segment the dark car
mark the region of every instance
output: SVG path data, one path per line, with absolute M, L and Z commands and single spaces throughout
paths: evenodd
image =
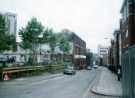
M 64 68 L 64 74 L 69 74 L 73 75 L 77 72 L 75 71 L 73 66 L 68 66 Z

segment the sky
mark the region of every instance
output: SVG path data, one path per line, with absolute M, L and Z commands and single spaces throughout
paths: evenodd
M 108 46 L 110 44 L 110 40 L 112 37 L 113 32 L 117 29 L 119 29 L 119 21 L 121 16 L 120 11 L 122 4 L 123 0 L 0 0 L 0 12 L 11 12 L 17 14 L 17 32 L 21 27 L 25 27 L 27 23 L 32 17 L 36 17 L 45 27 L 53 28 L 54 32 L 59 32 L 63 29 L 69 29 L 69 30 L 74 32 L 85 41 L 86 41 L 87 47 L 88 48 L 93 52 L 97 52 L 97 48 L 99 44 L 102 45 Z

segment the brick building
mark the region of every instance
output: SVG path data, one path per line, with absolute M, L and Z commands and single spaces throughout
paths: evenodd
M 121 17 L 120 24 L 121 35 L 122 41 L 122 51 L 123 53 L 127 50 L 129 46 L 132 46 L 135 42 L 135 35 L 134 30 L 135 32 L 135 27 L 133 26 L 135 22 L 135 14 L 134 16 L 135 10 L 135 3 L 130 3 L 133 1 L 131 0 L 127 1 L 129 0 L 124 0 L 123 5 L 121 9 L 122 19 Z
M 65 37 L 64 38 L 68 40 L 70 44 L 71 48 L 70 53 L 68 54 L 72 55 L 72 61 L 74 64 L 76 69 L 81 69 L 85 68 L 86 64 L 86 55 L 85 57 L 86 51 L 86 42 L 83 40 L 77 35 L 73 32 L 70 31 L 66 29 L 64 30 L 63 30 L 61 34 Z
M 134 63 L 135 59 L 135 1 L 133 0 L 124 0 L 123 3 L 121 10 L 122 17 L 120 23 L 121 39 L 122 45 L 121 49 L 122 47 L 122 79 L 123 97 L 126 98 L 134 98 L 135 96 L 135 79 L 134 74 L 135 66 L 134 68 L 135 62 Z

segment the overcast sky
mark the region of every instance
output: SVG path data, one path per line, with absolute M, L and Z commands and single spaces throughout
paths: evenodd
M 53 28 L 56 32 L 60 31 L 65 28 L 75 32 L 78 35 L 84 40 L 86 41 L 87 47 L 91 49 L 95 53 L 99 44 L 105 45 L 109 45 L 109 39 L 105 39 L 105 38 L 109 38 L 113 37 L 111 36 L 114 31 L 114 30 L 119 28 L 120 10 L 123 0 L 0 0 L 0 12 L 12 12 L 17 14 L 17 22 L 18 26 L 17 29 L 18 29 L 23 26 L 25 26 L 28 21 L 32 17 L 37 17 L 40 22 L 46 27 L 48 27 Z

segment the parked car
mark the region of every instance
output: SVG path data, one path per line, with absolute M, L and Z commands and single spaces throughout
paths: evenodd
M 64 74 L 69 74 L 73 75 L 77 72 L 75 71 L 73 66 L 66 66 L 64 69 Z
M 93 68 L 96 69 L 98 68 L 98 65 L 93 65 Z
M 89 66 L 88 65 L 87 70 L 91 70 L 92 68 L 93 67 Z

